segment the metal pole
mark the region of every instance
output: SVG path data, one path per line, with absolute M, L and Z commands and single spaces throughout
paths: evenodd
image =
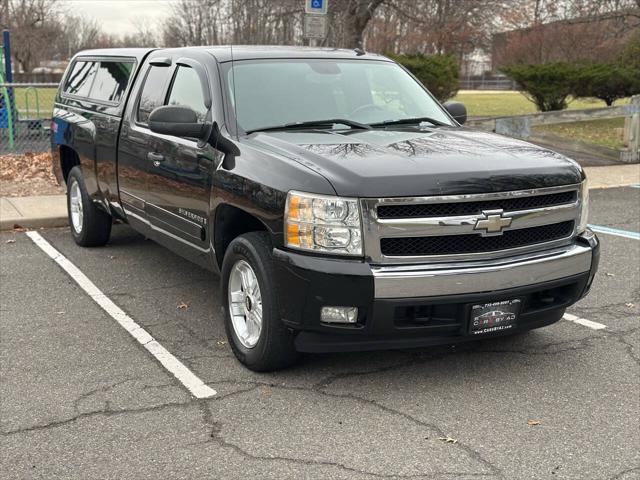
M 6 106 L 7 118 L 10 148 L 12 149 L 14 145 L 15 129 L 15 121 L 17 114 L 14 103 L 14 92 L 12 87 L 5 88 L 5 95 L 4 95 Z M 11 59 L 10 36 L 9 30 L 3 30 L 2 35 L 2 41 L 4 53 L 4 68 L 5 72 L 4 79 L 6 83 L 13 83 L 13 76 Z
M 3 30 L 3 45 L 5 52 L 4 58 L 5 68 L 5 80 L 8 84 L 13 82 L 12 69 L 11 59 L 10 36 L 10 32 L 7 30 Z

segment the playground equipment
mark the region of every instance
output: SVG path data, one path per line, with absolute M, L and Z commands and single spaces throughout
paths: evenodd
M 41 94 L 44 89 L 57 88 L 56 84 L 35 83 L 31 84 L 14 84 L 11 65 L 10 42 L 9 32 L 5 30 L 2 34 L 2 42 L 0 46 L 0 154 L 9 152 L 28 151 L 41 151 L 47 148 L 47 139 L 49 131 L 47 127 L 47 116 L 41 109 Z M 50 107 L 46 106 L 47 112 Z

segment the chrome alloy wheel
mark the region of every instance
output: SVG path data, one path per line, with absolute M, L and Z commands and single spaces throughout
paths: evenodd
M 245 260 L 238 260 L 231 269 L 229 277 L 228 294 L 228 305 L 233 327 L 236 335 L 244 347 L 251 349 L 256 345 L 260 337 L 263 316 L 262 307 L 262 299 L 257 277 L 251 266 Z
M 76 179 L 72 177 L 69 195 L 69 204 L 72 226 L 75 232 L 79 234 L 82 230 L 83 224 L 83 210 L 82 197 L 80 187 Z

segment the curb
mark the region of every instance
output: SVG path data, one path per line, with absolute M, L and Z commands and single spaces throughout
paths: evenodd
M 66 195 L 49 195 L 47 196 L 7 197 L 0 197 L 0 230 L 4 231 L 13 229 L 17 227 L 28 229 L 62 227 L 68 225 Z
M 68 220 L 67 216 L 61 217 L 35 217 L 25 218 L 25 217 L 2 219 L 0 221 L 0 231 L 9 231 L 15 228 L 35 229 L 40 228 L 49 228 L 64 227 L 68 226 Z

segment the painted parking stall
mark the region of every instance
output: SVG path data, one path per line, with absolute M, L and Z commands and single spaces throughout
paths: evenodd
M 89 296 L 110 316 L 136 340 L 196 398 L 209 398 L 216 395 L 216 391 L 209 387 L 172 354 L 167 350 L 146 331 L 101 291 L 85 274 L 41 236 L 38 232 L 30 231 L 25 234 L 45 253 L 61 267 L 77 284 Z

